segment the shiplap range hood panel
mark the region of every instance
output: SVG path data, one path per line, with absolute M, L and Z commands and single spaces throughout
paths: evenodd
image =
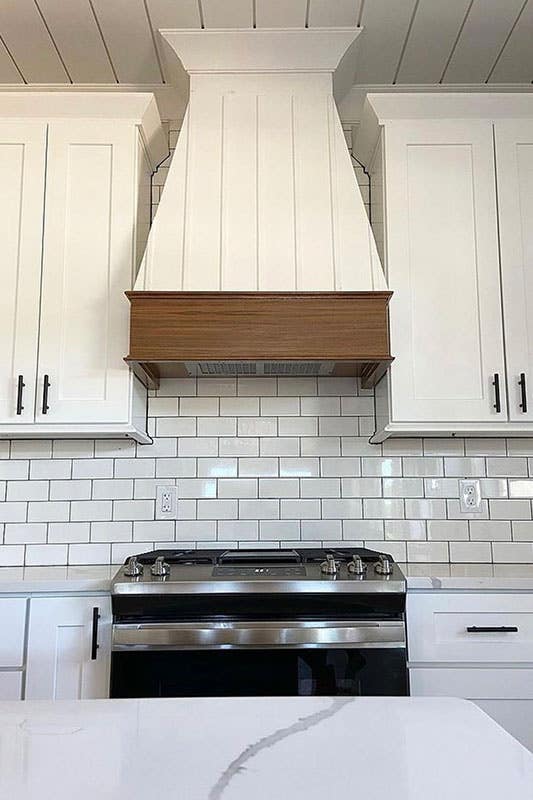
M 130 353 L 127 360 L 154 383 L 158 374 L 200 374 L 207 364 L 227 363 L 211 370 L 231 371 L 229 364 L 272 362 L 282 371 L 284 362 L 301 362 L 300 371 L 311 370 L 310 362 L 315 362 L 315 374 L 377 374 L 390 357 L 387 326 L 388 293 L 380 260 L 355 176 L 333 96 L 333 74 L 346 50 L 354 44 L 360 29 L 333 29 L 208 31 L 170 30 L 161 32 L 190 74 L 190 101 L 134 290 L 129 296 L 132 305 Z M 276 325 L 276 316 L 298 298 L 301 302 L 290 311 L 302 315 L 314 326 L 313 336 L 302 329 L 297 353 L 286 338 L 295 334 L 292 325 Z M 322 339 L 329 342 L 330 352 L 316 346 Z M 357 312 L 357 304 L 364 301 L 364 311 Z M 195 346 L 195 320 L 199 327 Z

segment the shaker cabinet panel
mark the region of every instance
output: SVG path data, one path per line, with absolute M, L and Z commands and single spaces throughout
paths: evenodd
M 509 400 L 509 415 L 512 422 L 533 421 L 533 185 L 533 120 L 522 119 L 518 120 L 500 120 L 495 125 L 496 164 L 497 174 L 502 277 Z
M 387 196 L 387 241 L 389 286 L 393 293 L 390 308 L 391 340 L 396 358 L 391 368 L 392 418 L 402 422 L 494 422 L 507 418 L 502 323 L 492 125 L 487 120 L 396 120 L 387 124 L 385 134 L 385 153 Z
M 45 174 L 47 125 L 41 122 L 15 121 L 0 121 L 0 239 L 2 246 L 0 308 L 0 423 L 25 423 L 33 421 L 38 329 Z
M 122 357 L 128 352 L 128 304 L 123 291 L 131 285 L 133 269 L 133 249 L 132 222 L 135 218 L 135 157 L 134 132 L 130 125 L 103 121 L 51 121 L 49 132 L 41 311 L 36 418 L 39 423 L 123 423 L 128 419 L 130 396 L 130 376 Z
M 85 699 L 105 698 L 109 696 L 109 679 L 111 636 L 111 617 L 110 598 L 101 596 L 73 596 L 52 598 L 32 598 L 30 605 L 26 687 L 25 698 L 34 700 Z

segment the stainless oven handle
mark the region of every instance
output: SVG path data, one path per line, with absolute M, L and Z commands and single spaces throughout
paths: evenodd
M 238 622 L 118 624 L 113 625 L 113 650 L 164 650 L 233 648 L 238 649 L 282 648 L 369 647 L 405 647 L 405 629 L 402 621 L 317 621 L 295 622 Z

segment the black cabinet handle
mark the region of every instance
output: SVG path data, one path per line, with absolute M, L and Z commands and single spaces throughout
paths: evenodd
M 48 400 L 48 395 L 50 384 L 49 376 L 44 374 L 43 391 L 42 410 L 42 414 L 45 415 L 49 409 Z
M 526 381 L 526 377 L 525 373 L 521 373 L 518 383 L 521 393 L 521 402 L 518 406 L 521 408 L 523 413 L 527 413 L 527 396 Z
M 474 626 L 470 626 L 466 628 L 468 633 L 517 633 L 519 629 L 517 626 L 480 626 L 482 627 Z
M 17 395 L 16 414 L 21 415 L 24 408 L 23 403 L 22 405 L 23 399 L 23 390 L 25 386 L 23 379 L 23 375 L 19 375 L 17 385 Z
M 494 378 L 492 384 L 494 387 L 494 394 L 495 398 L 494 407 L 497 413 L 501 413 L 501 403 L 499 373 L 494 373 Z
M 91 653 L 91 660 L 97 660 L 97 650 L 99 649 L 98 638 L 98 622 L 100 618 L 99 608 L 94 606 L 92 616 L 92 630 Z

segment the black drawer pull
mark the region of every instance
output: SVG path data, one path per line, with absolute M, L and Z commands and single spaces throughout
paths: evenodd
M 92 630 L 91 653 L 91 660 L 97 660 L 97 650 L 99 649 L 98 638 L 98 622 L 100 618 L 99 608 L 94 606 L 92 616 Z
M 517 633 L 519 629 L 517 626 L 470 626 L 466 628 L 468 633 Z
M 497 413 L 501 413 L 501 406 L 500 385 L 499 374 L 495 372 L 493 381 L 494 391 L 494 395 L 495 401 L 493 406 Z
M 49 409 L 48 400 L 48 396 L 50 384 L 49 375 L 44 375 L 43 387 L 42 410 L 43 415 L 47 414 Z
M 521 393 L 521 402 L 519 405 L 523 413 L 527 413 L 527 396 L 526 381 L 526 377 L 525 373 L 521 373 L 518 383 Z
M 23 402 L 23 390 L 25 386 L 23 379 L 23 375 L 19 375 L 17 385 L 17 395 L 16 414 L 21 415 L 24 409 Z

